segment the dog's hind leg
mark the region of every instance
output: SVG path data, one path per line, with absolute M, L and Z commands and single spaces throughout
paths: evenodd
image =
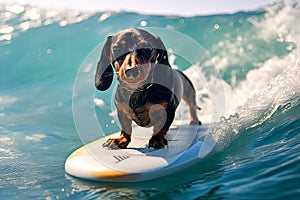
M 197 114 L 197 110 L 200 110 L 200 108 L 196 105 L 195 96 L 188 96 L 184 95 L 183 98 L 184 101 L 188 104 L 190 112 L 190 124 L 195 125 L 200 125 L 202 124 L 200 120 L 198 118 Z
M 183 90 L 183 100 L 188 104 L 190 112 L 190 124 L 200 125 L 202 124 L 197 115 L 197 110 L 198 110 L 202 109 L 198 107 L 196 103 L 196 92 L 194 87 L 192 83 L 188 78 L 186 75 L 179 71 L 178 71 L 182 78 Z

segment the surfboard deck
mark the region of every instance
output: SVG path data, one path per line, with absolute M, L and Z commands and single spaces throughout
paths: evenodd
M 152 129 L 139 127 L 133 128 L 132 140 L 127 149 L 114 149 L 101 146 L 110 138 L 114 138 L 119 137 L 120 132 L 115 133 L 107 136 L 83 146 L 72 153 L 67 159 L 65 163 L 65 170 L 69 175 L 88 180 L 123 182 L 135 182 L 148 180 L 168 175 L 179 171 L 200 161 L 214 150 L 214 143 L 204 138 L 207 136 L 209 125 L 178 125 L 176 126 L 171 126 L 167 135 L 168 147 L 162 149 L 156 150 L 152 148 L 148 148 L 148 142 L 152 135 Z

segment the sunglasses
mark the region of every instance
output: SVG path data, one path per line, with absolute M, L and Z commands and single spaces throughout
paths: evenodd
M 138 49 L 131 51 L 128 52 L 119 56 L 118 55 L 120 51 L 119 49 L 114 49 L 114 54 L 117 58 L 113 60 L 120 62 L 124 61 L 128 54 L 133 54 L 137 56 L 140 60 L 142 62 L 147 62 L 151 60 L 155 55 L 156 52 L 154 48 L 140 48 L 142 49 Z

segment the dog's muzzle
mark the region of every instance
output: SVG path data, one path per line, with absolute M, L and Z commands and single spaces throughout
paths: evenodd
M 140 71 L 139 67 L 133 67 L 129 68 L 126 68 L 125 71 L 126 77 L 130 78 L 134 78 L 133 79 L 138 77 L 138 76 L 140 72 Z

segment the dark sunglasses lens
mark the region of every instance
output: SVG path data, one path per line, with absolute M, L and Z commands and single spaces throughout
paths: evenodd
M 146 60 L 149 61 L 153 56 L 153 49 L 149 48 L 145 48 L 141 49 L 137 49 L 136 51 L 139 57 L 142 58 L 144 59 L 142 60 Z

